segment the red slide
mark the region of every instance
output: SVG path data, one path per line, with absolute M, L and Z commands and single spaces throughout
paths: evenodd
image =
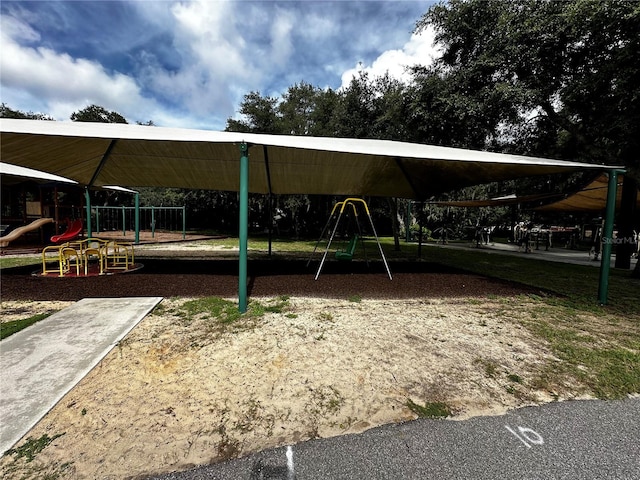
M 78 237 L 83 230 L 83 223 L 81 219 L 76 219 L 70 224 L 64 233 L 57 235 L 52 236 L 50 240 L 54 243 L 60 243 L 68 241 L 73 240 Z

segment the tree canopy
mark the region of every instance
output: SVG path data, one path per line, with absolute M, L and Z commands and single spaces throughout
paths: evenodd
M 8 106 L 3 102 L 0 106 L 0 118 L 24 119 L 43 120 L 53 120 L 53 118 L 48 115 L 42 113 L 26 112 L 21 111 L 13 109 Z
M 486 120 L 477 118 L 472 122 L 476 129 L 485 127 L 488 139 L 520 153 L 568 158 L 595 163 L 624 164 L 637 176 L 640 163 L 638 156 L 640 135 L 640 3 L 621 0 L 579 0 L 556 2 L 529 0 L 506 2 L 499 0 L 452 0 L 432 7 L 417 23 L 416 32 L 431 26 L 436 29 L 436 40 L 445 50 L 432 68 L 416 68 L 417 84 L 427 88 L 435 75 L 454 93 L 444 97 L 447 103 L 453 103 L 461 97 L 466 120 L 477 112 Z
M 103 107 L 93 104 L 71 114 L 70 118 L 72 121 L 83 122 L 114 123 L 121 123 L 125 124 L 129 122 L 124 117 L 115 111 L 109 111 Z

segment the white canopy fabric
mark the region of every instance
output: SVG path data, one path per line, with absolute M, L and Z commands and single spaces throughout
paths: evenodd
M 0 174 L 2 177 L 2 184 L 9 184 L 22 182 L 26 180 L 32 180 L 40 182 L 53 183 L 77 184 L 77 182 L 55 175 L 27 168 L 0 162 Z
M 611 169 L 615 167 L 382 140 L 269 135 L 181 129 L 137 125 L 0 119 L 0 150 L 3 162 L 39 170 L 74 180 L 82 185 L 100 187 L 111 185 L 136 188 L 150 186 L 239 191 L 239 173 L 240 143 L 249 144 L 249 191 L 254 193 L 388 196 L 424 200 L 435 194 L 471 185 L 516 178 L 589 169 L 594 170 Z
M 45 183 L 77 185 L 78 182 L 59 176 L 27 168 L 0 162 L 0 173 L 3 185 L 10 185 L 20 183 L 26 181 L 34 181 L 40 183 Z M 135 194 L 137 191 L 117 186 L 108 186 L 104 185 L 103 189 L 118 191 Z

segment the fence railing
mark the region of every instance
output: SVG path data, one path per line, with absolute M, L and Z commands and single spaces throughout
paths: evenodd
M 182 231 L 183 240 L 186 236 L 186 207 L 160 207 L 151 206 L 147 207 L 139 207 L 139 222 L 138 226 L 139 230 L 151 231 L 152 237 L 154 239 L 156 230 L 169 231 L 171 232 Z M 93 230 L 97 235 L 100 231 L 111 231 L 122 230 L 124 237 L 127 231 L 136 231 L 135 211 L 137 207 L 96 206 L 92 206 L 91 211 Z

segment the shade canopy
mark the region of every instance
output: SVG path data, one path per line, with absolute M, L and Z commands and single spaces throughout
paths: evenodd
M 499 207 L 511 205 L 515 205 L 528 202 L 547 200 L 553 200 L 564 196 L 564 194 L 534 194 L 530 195 L 524 195 L 522 196 L 512 195 L 488 199 L 474 200 L 440 201 L 428 202 L 432 205 L 473 208 L 490 207 Z
M 0 162 L 0 175 L 2 178 L 2 185 L 12 185 L 27 181 L 34 181 L 38 183 L 51 183 L 76 184 L 77 182 L 66 178 L 32 169 Z
M 581 212 L 604 212 L 606 207 L 607 201 L 608 185 L 609 179 L 607 175 L 603 174 L 578 191 L 565 195 L 557 201 L 534 208 L 535 211 L 550 212 L 560 212 L 564 211 Z M 622 196 L 622 188 L 618 188 L 616 199 L 616 208 L 619 208 Z M 621 187 L 624 181 L 624 176 L 621 174 L 617 176 L 617 186 Z M 637 200 L 637 207 L 640 208 L 640 196 Z
M 249 191 L 253 193 L 353 195 L 386 196 L 424 200 L 435 194 L 471 185 L 522 177 L 592 169 L 617 168 L 589 164 L 382 140 L 270 135 L 179 129 L 136 125 L 1 119 L 0 124 L 2 158 L 4 162 L 35 169 L 72 179 L 85 186 L 119 185 L 125 187 L 169 187 L 231 191 L 239 191 L 239 144 L 249 144 Z

